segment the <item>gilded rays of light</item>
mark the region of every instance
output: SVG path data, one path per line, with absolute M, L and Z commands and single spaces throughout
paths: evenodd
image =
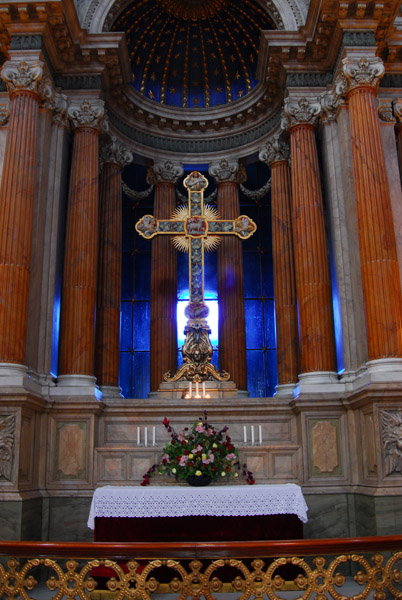
M 189 252 L 189 238 L 182 235 L 172 237 L 172 242 L 176 249 L 183 252 Z M 175 221 L 185 221 L 189 215 L 188 206 L 178 206 L 171 215 L 171 219 Z M 221 218 L 219 213 L 216 208 L 206 204 L 204 206 L 203 215 L 207 221 L 213 221 L 218 220 Z M 215 250 L 220 243 L 221 240 L 219 236 L 209 235 L 204 240 L 204 249 L 208 252 Z

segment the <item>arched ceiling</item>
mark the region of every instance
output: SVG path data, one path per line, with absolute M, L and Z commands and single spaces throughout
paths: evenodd
M 256 71 L 260 35 L 261 30 L 274 29 L 275 25 L 269 15 L 256 0 L 133 0 L 115 20 L 111 30 L 126 32 L 132 75 L 131 84 L 141 95 L 160 104 L 182 108 L 210 108 L 231 103 L 247 95 L 257 86 Z

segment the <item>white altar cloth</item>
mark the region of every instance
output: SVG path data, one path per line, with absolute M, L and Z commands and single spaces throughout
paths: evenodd
M 180 486 L 105 486 L 95 490 L 92 500 L 88 523 L 90 529 L 95 529 L 95 517 L 169 517 L 192 516 L 253 516 L 283 514 L 296 514 L 303 523 L 307 522 L 307 506 L 301 489 L 298 485 L 289 483 L 280 485 L 235 485 L 202 487 Z

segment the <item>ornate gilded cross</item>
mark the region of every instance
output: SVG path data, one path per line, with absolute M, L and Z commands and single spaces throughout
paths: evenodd
M 139 220 L 135 227 L 137 232 L 146 239 L 151 239 L 157 235 L 173 235 L 172 241 L 178 250 L 189 252 L 189 279 L 190 301 L 185 310 L 188 321 L 184 331 L 186 338 L 182 351 L 184 362 L 175 374 L 169 372 L 164 375 L 165 381 L 177 381 L 181 379 L 198 382 L 213 379 L 226 382 L 231 376 L 223 370 L 220 374 L 211 362 L 212 346 L 209 338 L 210 330 L 206 320 L 209 310 L 204 301 L 204 253 L 218 247 L 221 235 L 235 235 L 242 239 L 248 239 L 256 230 L 256 225 L 249 217 L 242 215 L 234 220 L 220 219 L 216 209 L 208 205 L 204 205 L 204 191 L 208 185 L 208 181 L 200 172 L 195 171 L 186 177 L 183 183 L 188 192 L 188 206 L 180 206 L 174 212 L 170 220 L 159 220 L 151 215 L 146 215 Z

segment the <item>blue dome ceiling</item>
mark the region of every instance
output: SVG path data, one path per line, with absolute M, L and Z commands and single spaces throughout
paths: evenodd
M 256 0 L 134 0 L 117 19 L 113 25 L 113 30 L 126 32 L 132 75 L 132 85 L 141 94 L 157 103 L 184 108 L 207 108 L 230 103 L 243 97 L 257 85 L 256 71 L 260 34 L 261 30 L 274 29 L 273 22 Z

